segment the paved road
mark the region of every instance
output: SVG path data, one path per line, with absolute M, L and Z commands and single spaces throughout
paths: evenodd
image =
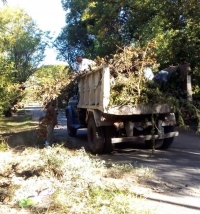
M 113 163 L 129 163 L 141 165 L 155 169 L 155 176 L 149 180 L 141 184 L 149 190 L 140 193 L 148 198 L 151 203 L 160 208 L 159 213 L 175 213 L 179 212 L 186 213 L 200 213 L 200 136 L 191 131 L 180 131 L 180 135 L 176 137 L 173 144 L 169 150 L 163 151 L 157 150 L 153 156 L 151 150 L 145 149 L 144 144 L 140 143 L 132 143 L 127 144 L 120 149 L 116 149 L 113 154 L 99 156 L 100 158 Z M 78 130 L 76 138 L 68 138 L 67 133 L 66 120 L 64 112 L 60 112 L 58 116 L 59 125 L 55 131 L 55 138 L 59 141 L 70 141 L 69 145 L 79 148 L 83 146 L 88 150 L 87 139 L 87 133 L 85 129 Z M 26 108 L 32 112 L 36 120 L 42 112 L 37 108 L 28 106 L 30 107 Z

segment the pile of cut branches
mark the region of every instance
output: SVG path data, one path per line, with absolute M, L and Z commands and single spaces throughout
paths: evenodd
M 156 43 L 152 42 L 147 45 L 148 46 L 143 48 L 136 46 L 131 46 L 120 48 L 117 53 L 111 56 L 103 58 L 97 58 L 96 61 L 98 65 L 105 64 L 109 66 L 111 75 L 114 79 L 114 83 L 111 87 L 110 102 L 110 106 L 121 105 L 128 105 L 135 106 L 139 105 L 156 104 L 168 104 L 174 112 L 178 113 L 178 119 L 179 125 L 184 125 L 184 115 L 186 114 L 196 118 L 200 123 L 200 112 L 197 107 L 197 105 L 187 100 L 187 92 L 179 89 L 180 81 L 186 81 L 186 79 L 181 79 L 177 74 L 177 72 L 174 73 L 171 78 L 173 80 L 166 83 L 158 83 L 153 81 L 149 81 L 144 75 L 144 68 L 150 67 L 154 71 L 158 70 L 159 65 L 156 60 L 156 55 L 154 51 L 155 44 Z M 200 132 L 200 125 L 198 128 L 198 132 Z
M 107 64 L 108 64 L 112 75 L 114 76 L 118 74 L 119 73 L 126 74 L 130 72 L 134 72 L 135 75 L 140 75 L 145 67 L 150 67 L 154 69 L 158 68 L 159 64 L 157 64 L 156 58 L 156 54 L 153 49 L 155 47 L 156 43 L 154 42 L 150 42 L 147 46 L 147 47 L 142 48 L 138 46 L 133 45 L 122 48 L 119 47 L 117 52 L 113 55 L 107 56 L 105 58 L 101 58 L 97 57 L 96 61 L 98 65 L 106 63 Z
M 103 59 L 97 58 L 97 63 L 100 64 L 105 63 L 109 65 L 111 75 L 115 78 L 115 84 L 111 86 L 111 90 L 110 103 L 111 106 L 116 105 L 130 105 L 135 106 L 139 104 L 155 103 L 156 102 L 160 104 L 165 102 L 165 96 L 163 97 L 162 93 L 159 89 L 159 84 L 147 80 L 144 76 L 144 68 L 150 67 L 154 70 L 158 69 L 159 64 L 157 64 L 155 51 L 154 53 L 153 49 L 156 43 L 151 42 L 146 47 L 142 48 L 138 46 L 128 46 L 123 48 L 119 48 L 118 52 L 110 57 L 106 57 Z

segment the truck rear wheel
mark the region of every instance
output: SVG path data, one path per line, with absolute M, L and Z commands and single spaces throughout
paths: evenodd
M 70 116 L 68 114 L 67 116 L 67 127 L 68 135 L 71 137 L 75 137 L 77 132 L 77 128 L 76 130 L 75 128 L 71 126 Z
M 88 128 L 87 133 L 89 146 L 92 153 L 96 154 L 100 154 L 103 153 L 104 146 L 105 142 L 104 131 L 104 127 L 96 127 L 96 122 L 95 124 L 94 118 L 95 117 L 91 116 L 88 121 Z
M 155 140 L 155 149 L 157 149 L 164 150 L 169 148 L 173 142 L 174 138 L 175 137 L 170 137 L 172 138 L 168 138 Z M 164 129 L 164 133 L 169 133 L 174 131 L 174 126 L 165 126 Z M 153 148 L 153 141 L 151 140 L 147 140 L 149 141 L 145 141 L 146 148 L 151 149 Z
M 106 126 L 105 129 L 105 139 L 104 152 L 107 153 L 111 153 L 113 151 L 112 138 L 113 136 L 114 138 L 115 128 L 114 126 Z
M 159 140 L 155 140 L 155 144 L 154 148 L 157 149 L 161 149 L 163 145 L 164 141 L 164 139 L 157 139 Z M 146 148 L 151 149 L 153 149 L 153 140 L 146 140 L 145 143 Z
M 174 137 L 170 137 L 172 138 L 165 138 L 161 149 L 168 149 L 170 147 L 174 140 Z M 165 133 L 175 132 L 174 131 L 174 126 L 165 126 L 164 129 Z

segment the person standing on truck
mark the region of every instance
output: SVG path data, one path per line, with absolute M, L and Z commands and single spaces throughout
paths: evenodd
M 144 73 L 144 77 L 148 80 L 153 80 L 154 76 L 154 75 L 151 68 L 147 66 L 146 68 L 145 66 Z
M 83 71 L 85 70 L 89 70 L 91 65 L 96 65 L 96 63 L 92 60 L 91 60 L 84 58 L 80 57 L 82 56 L 78 56 L 76 57 L 76 61 L 72 66 L 73 71 L 74 69 L 75 74 L 79 74 Z

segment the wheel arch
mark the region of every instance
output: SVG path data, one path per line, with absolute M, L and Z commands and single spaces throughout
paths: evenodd
M 110 126 L 114 124 L 112 123 L 114 122 L 106 121 L 105 115 L 102 115 L 104 114 L 100 111 L 95 109 L 87 109 L 86 118 L 86 120 L 87 124 L 89 119 L 92 115 L 94 118 L 94 122 L 95 120 L 96 127 L 106 126 Z

